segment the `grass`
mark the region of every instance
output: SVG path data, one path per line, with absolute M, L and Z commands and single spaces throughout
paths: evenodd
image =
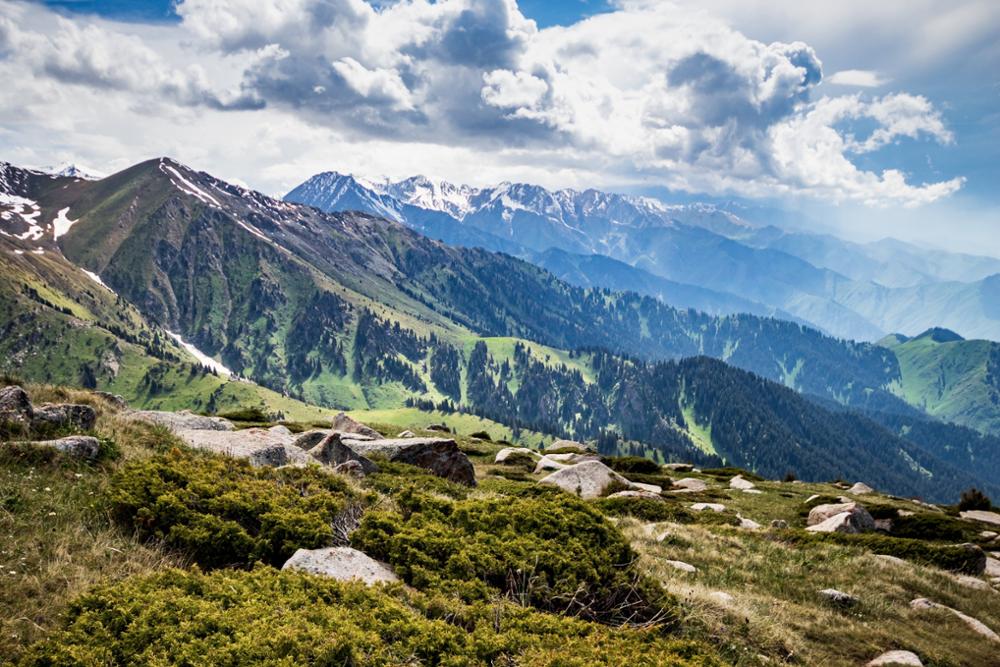
M 452 428 L 458 433 L 466 435 L 481 431 L 488 433 L 494 442 L 505 440 L 511 442 L 516 442 L 509 427 L 471 414 L 449 413 L 438 411 L 423 411 L 416 408 L 388 408 L 369 410 L 353 410 L 346 413 L 361 422 L 397 427 L 399 431 L 407 429 L 417 431 L 428 425 L 443 423 Z M 551 442 L 552 438 L 535 432 L 522 431 L 520 437 L 516 440 L 517 444 L 536 448 L 545 443 Z

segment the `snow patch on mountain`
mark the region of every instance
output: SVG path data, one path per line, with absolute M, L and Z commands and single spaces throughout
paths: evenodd
M 205 354 L 193 345 L 185 341 L 181 335 L 173 332 L 167 331 L 168 335 L 173 338 L 176 342 L 198 360 L 199 363 L 225 376 L 232 376 L 234 373 L 220 362 Z
M 89 278 L 93 281 L 113 294 L 117 294 L 114 290 L 107 285 L 100 277 L 99 275 L 95 273 L 85 269 L 80 270 Z
M 70 229 L 78 220 L 75 220 L 68 218 L 69 207 L 65 207 L 59 211 L 52 224 L 53 232 L 53 238 L 57 239 L 66 234 Z
M 223 208 L 218 200 L 184 177 L 178 170 L 162 161 L 159 169 L 171 177 L 171 181 L 179 190 L 195 197 L 207 205 L 217 208 Z

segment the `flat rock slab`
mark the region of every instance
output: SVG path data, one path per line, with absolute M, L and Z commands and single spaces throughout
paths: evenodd
M 341 581 L 359 580 L 368 585 L 385 582 L 389 584 L 400 580 L 389 566 L 373 559 L 362 552 L 349 547 L 333 547 L 313 550 L 300 549 L 283 565 L 282 570 L 295 570 L 328 577 Z
M 694 478 L 684 478 L 673 482 L 670 491 L 673 493 L 696 493 L 705 491 L 708 487 L 707 483 L 702 480 Z
M 545 453 L 546 452 L 561 450 L 566 449 L 570 449 L 574 450 L 578 453 L 583 453 L 594 452 L 594 448 L 581 442 L 565 439 L 557 439 L 550 445 L 544 448 Z
M 97 438 L 89 436 L 67 436 L 67 437 L 51 440 L 18 442 L 19 445 L 55 450 L 73 457 L 89 459 L 94 459 L 99 455 L 100 444 Z
M 957 610 L 935 602 L 925 598 L 918 598 L 911 601 L 911 608 L 918 611 L 937 608 L 951 612 L 959 618 L 971 629 L 978 634 L 986 638 L 995 642 L 1000 643 L 1000 636 L 982 622 Z
M 1000 526 L 1000 513 L 980 510 L 973 510 L 960 512 L 960 516 L 964 519 L 969 519 L 997 526 Z
M 889 651 L 866 663 L 866 667 L 888 667 L 892 666 L 901 667 L 923 667 L 923 663 L 917 655 L 909 651 L 901 650 Z
M 164 426 L 174 432 L 202 430 L 207 431 L 234 431 L 235 427 L 233 423 L 223 418 L 198 415 L 188 411 L 171 412 L 143 410 L 129 413 L 132 418 Z
M 412 465 L 426 469 L 438 476 L 462 484 L 472 486 L 476 485 L 474 468 L 470 460 L 459 448 L 453 439 L 441 438 L 405 438 L 401 439 L 387 439 L 368 441 L 345 441 L 347 445 L 357 453 L 368 458 L 379 457 L 395 462 Z
M 586 461 L 557 471 L 540 480 L 539 484 L 555 486 L 586 499 L 591 499 L 603 496 L 611 486 L 629 487 L 629 483 L 625 478 L 599 461 Z
M 274 427 L 270 429 L 256 428 L 234 431 L 192 429 L 175 431 L 176 435 L 191 447 L 237 458 L 248 459 L 253 465 L 264 466 L 277 466 L 300 463 L 307 463 L 312 460 L 308 454 L 294 445 L 294 437 L 285 427 Z
M 664 563 L 669 566 L 675 569 L 685 572 L 689 573 L 693 573 L 697 572 L 697 568 L 690 564 L 686 563 L 682 561 L 672 560 L 665 560 Z
M 1000 577 L 1000 559 L 989 555 L 986 559 L 985 568 L 984 572 L 987 577 Z
M 519 447 L 506 447 L 497 452 L 494 459 L 494 463 L 501 464 L 505 463 L 513 457 L 529 457 L 533 460 L 538 456 L 537 452 L 527 448 Z
M 741 490 L 749 490 L 755 488 L 755 484 L 741 476 L 740 474 L 730 479 L 729 484 L 730 488 Z
M 870 494 L 874 492 L 873 488 L 862 482 L 858 482 L 848 489 L 848 493 L 855 495 L 859 495 Z
M 691 472 L 693 469 L 693 465 L 685 463 L 666 463 L 663 467 L 674 472 L 682 473 Z
M 634 490 L 643 491 L 659 496 L 663 490 L 661 486 L 652 484 L 633 482 L 629 481 L 630 485 Z

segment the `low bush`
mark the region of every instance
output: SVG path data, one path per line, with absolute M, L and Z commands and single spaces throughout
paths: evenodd
M 65 628 L 30 648 L 21 661 L 22 667 L 55 665 L 136 664 L 159 665 L 360 665 L 379 667 L 420 664 L 444 667 L 500 665 L 589 667 L 636 664 L 682 667 L 712 667 L 724 664 L 710 647 L 695 642 L 670 639 L 655 629 L 615 629 L 500 602 L 466 605 L 440 595 L 428 596 L 398 587 L 368 587 L 259 566 L 251 571 L 219 570 L 206 574 L 196 571 L 170 570 L 97 588 L 72 603 Z
M 594 501 L 594 505 L 605 515 L 620 516 L 631 516 L 646 522 L 653 522 L 670 521 L 678 523 L 691 523 L 695 521 L 694 513 L 676 504 L 651 498 L 633 497 L 619 497 L 617 498 L 602 498 Z
M 992 503 L 989 497 L 977 488 L 971 488 L 962 492 L 957 508 L 961 511 L 981 510 L 988 511 L 992 509 Z
M 528 452 L 516 451 L 508 455 L 506 459 L 501 463 L 499 465 L 524 468 L 533 471 L 536 465 L 536 458 Z
M 471 433 L 469 437 L 473 438 L 477 438 L 481 440 L 488 441 L 492 441 L 492 437 L 488 432 L 484 431 L 479 431 L 477 432 Z
M 469 493 L 469 487 L 453 482 L 437 476 L 425 469 L 407 464 L 391 462 L 383 460 L 377 460 L 379 471 L 366 477 L 365 484 L 371 488 L 389 495 L 396 494 L 408 489 L 442 495 L 452 498 L 461 499 L 466 497 Z
M 342 478 L 314 468 L 256 468 L 241 460 L 176 449 L 170 453 L 127 464 L 113 476 L 108 498 L 115 517 L 145 538 L 161 540 L 167 547 L 181 551 L 205 567 L 246 566 L 259 561 L 280 566 L 296 549 L 330 546 L 334 540 L 332 521 L 348 504 L 364 501 Z
M 891 535 L 895 537 L 937 541 L 962 542 L 973 540 L 978 532 L 974 526 L 962 521 L 946 515 L 926 513 L 909 516 L 897 516 L 891 517 L 892 522 Z
M 770 535 L 775 539 L 794 544 L 814 544 L 818 542 L 831 542 L 843 545 L 859 547 L 872 553 L 889 555 L 920 564 L 934 566 L 945 570 L 970 574 L 980 574 L 983 561 L 983 551 L 977 548 L 958 545 L 943 545 L 929 544 L 921 540 L 873 534 L 809 533 L 802 531 L 781 531 Z
M 391 563 L 406 582 L 422 590 L 444 591 L 470 602 L 489 599 L 499 593 L 524 605 L 614 623 L 643 623 L 668 620 L 666 596 L 659 587 L 640 575 L 634 566 L 636 556 L 625 539 L 594 507 L 566 493 L 537 498 L 522 496 L 451 501 L 408 490 L 396 496 L 399 512 L 378 511 L 367 514 L 351 538 L 354 546 L 377 558 Z
M 766 481 L 765 478 L 743 469 L 735 467 L 723 467 L 719 468 L 711 468 L 701 469 L 703 474 L 722 479 L 723 478 L 728 479 L 740 475 L 745 479 L 757 482 Z
M 644 457 L 634 456 L 609 456 L 607 457 L 602 457 L 601 461 L 610 468 L 624 475 L 630 473 L 653 474 L 661 474 L 662 470 L 660 465 L 653 461 Z

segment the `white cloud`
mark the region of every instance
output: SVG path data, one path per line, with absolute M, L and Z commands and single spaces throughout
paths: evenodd
M 540 30 L 521 14 L 514 0 L 401 0 L 376 9 L 362 0 L 182 0 L 177 8 L 183 23 L 140 35 L 142 28 L 89 19 L 63 19 L 34 5 L 0 5 L 0 73 L 9 78 L 28 71 L 14 86 L 33 119 L 13 119 L 13 108 L 0 102 L 0 123 L 20 131 L 0 135 L 0 146 L 30 154 L 27 138 L 49 136 L 88 147 L 77 159 L 106 166 L 116 150 L 135 158 L 135 145 L 185 158 L 205 157 L 201 167 L 241 176 L 274 192 L 291 171 L 335 166 L 382 174 L 413 163 L 412 171 L 475 180 L 494 174 L 553 185 L 591 185 L 638 182 L 703 192 L 767 196 L 788 194 L 880 204 L 920 204 L 954 193 L 962 179 L 910 184 L 900 170 L 862 171 L 852 160 L 903 139 L 951 142 L 944 120 L 925 97 L 901 94 L 872 99 L 855 95 L 815 98 L 822 78 L 821 54 L 798 39 L 759 41 L 704 12 L 660 2 L 625 2 L 620 9 L 569 26 Z M 840 70 L 831 80 L 863 85 L 880 79 L 872 70 Z M 235 170 L 258 162 L 231 145 L 250 146 L 265 155 L 258 174 Z M 845 125 L 862 119 L 875 127 L 864 137 L 854 137 Z M 171 128 L 170 141 L 153 141 L 147 127 Z M 324 155 L 356 160 L 359 166 L 322 164 Z M 281 139 L 263 125 L 282 123 Z M 73 118 L 63 115 L 75 97 Z
M 848 69 L 839 71 L 827 78 L 827 82 L 837 85 L 860 87 L 879 87 L 884 85 L 890 81 L 875 71 L 871 70 Z

